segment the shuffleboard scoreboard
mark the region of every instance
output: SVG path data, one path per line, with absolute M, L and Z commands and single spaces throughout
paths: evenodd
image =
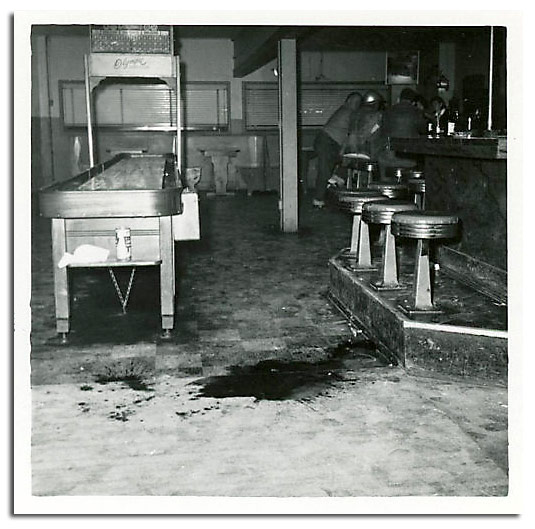
M 139 54 L 166 54 L 173 55 L 173 31 L 172 26 L 158 25 L 90 25 L 90 31 L 91 53 L 116 53 Z

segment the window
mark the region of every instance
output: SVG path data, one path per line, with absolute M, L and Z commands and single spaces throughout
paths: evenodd
M 126 130 L 143 128 L 155 130 L 164 130 L 176 127 L 176 103 L 174 91 L 165 84 L 133 83 L 122 82 L 113 84 L 102 84 L 93 90 L 93 124 L 102 127 L 117 127 Z M 183 85 L 181 92 L 182 110 L 181 114 L 182 128 L 188 130 L 200 130 L 225 131 L 229 129 L 230 102 L 230 82 L 190 82 Z M 86 126 L 85 84 L 81 81 L 61 81 L 60 85 L 61 103 L 63 122 L 66 127 L 79 127 Z
M 322 127 L 328 119 L 345 100 L 348 94 L 354 91 L 364 92 L 370 89 L 375 90 L 382 94 L 388 105 L 390 101 L 390 87 L 382 83 L 342 83 L 331 82 L 327 83 L 302 83 L 298 92 L 298 110 L 301 127 Z M 245 126 L 247 130 L 276 128 L 278 124 L 278 82 L 243 82 L 243 99 Z
M 226 82 L 222 83 L 204 82 L 193 82 L 186 83 L 182 91 L 182 99 L 185 110 L 182 113 L 183 127 L 187 130 L 214 130 L 222 131 L 229 130 L 230 114 L 230 83 Z
M 68 127 L 85 126 L 86 124 L 86 113 L 85 98 L 84 83 L 81 81 L 60 81 L 60 90 L 61 108 L 64 125 Z
M 278 127 L 278 84 L 275 82 L 268 83 L 256 82 L 243 82 L 243 100 L 245 128 L 248 130 L 253 129 L 262 129 Z

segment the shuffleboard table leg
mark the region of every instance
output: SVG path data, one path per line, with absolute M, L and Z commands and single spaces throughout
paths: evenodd
M 53 260 L 54 288 L 57 332 L 62 335 L 62 339 L 69 332 L 70 306 L 68 276 L 67 267 L 59 268 L 58 264 L 66 250 L 65 220 L 61 218 L 54 218 L 52 221 L 52 246 Z
M 170 333 L 174 326 L 174 296 L 175 285 L 174 242 L 172 230 L 172 218 L 167 217 L 160 217 L 160 256 L 161 260 L 160 271 L 161 306 L 162 328 Z

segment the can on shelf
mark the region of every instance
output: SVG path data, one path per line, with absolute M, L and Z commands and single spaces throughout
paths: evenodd
M 130 228 L 117 228 L 115 231 L 117 259 L 123 261 L 127 261 L 131 260 L 131 235 Z

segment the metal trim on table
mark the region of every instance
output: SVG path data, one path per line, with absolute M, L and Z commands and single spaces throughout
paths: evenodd
M 182 204 L 180 198 L 181 189 L 176 188 L 158 190 L 71 191 L 45 191 L 40 194 L 41 214 L 46 217 L 59 218 L 88 218 L 111 217 L 149 217 L 172 216 L 182 213 Z
M 146 261 L 105 261 L 89 263 L 72 263 L 68 265 L 67 264 L 68 268 L 91 268 L 124 267 L 151 266 L 160 265 L 162 261 L 159 258 L 158 260 Z

